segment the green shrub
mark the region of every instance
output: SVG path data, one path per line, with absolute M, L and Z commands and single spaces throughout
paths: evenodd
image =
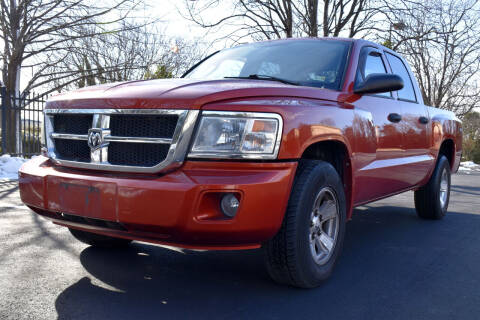
M 480 164 L 480 140 L 477 140 L 475 144 L 475 147 L 472 153 L 472 157 L 473 158 L 469 159 L 476 163 Z

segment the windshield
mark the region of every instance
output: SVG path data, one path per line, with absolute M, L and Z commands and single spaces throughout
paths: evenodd
M 220 51 L 200 64 L 186 75 L 185 78 L 205 80 L 214 80 L 228 78 L 253 78 L 263 80 L 275 80 L 271 77 L 291 82 L 300 85 L 339 90 L 340 88 L 350 43 L 345 41 L 323 40 L 296 40 L 292 41 L 267 42 L 244 45 Z

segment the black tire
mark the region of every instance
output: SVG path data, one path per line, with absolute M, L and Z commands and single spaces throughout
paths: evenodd
M 450 194 L 451 175 L 449 162 L 445 156 L 440 156 L 433 173 L 429 181 L 426 185 L 415 191 L 414 198 L 415 206 L 418 216 L 424 219 L 431 219 L 438 220 L 443 218 L 447 212 Z M 445 173 L 448 182 L 446 194 L 446 198 L 442 204 L 441 195 L 441 187 L 442 177 Z
M 312 160 L 301 160 L 298 167 L 286 212 L 279 232 L 270 240 L 263 245 L 264 254 L 267 271 L 273 280 L 279 283 L 304 288 L 312 288 L 318 286 L 330 276 L 342 250 L 345 232 L 346 214 L 346 201 L 342 182 L 334 167 L 327 162 Z M 326 261 L 322 265 L 316 262 L 310 245 L 312 212 L 317 196 L 322 190 L 332 190 L 336 197 L 338 222 L 336 240 Z
M 69 230 L 74 237 L 78 240 L 86 244 L 97 247 L 108 248 L 118 248 L 127 246 L 132 240 L 120 238 L 116 238 L 97 234 L 75 229 L 69 228 Z

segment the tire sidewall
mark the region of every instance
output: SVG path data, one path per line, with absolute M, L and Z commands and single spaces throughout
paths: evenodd
M 345 231 L 346 217 L 346 203 L 344 190 L 340 179 L 335 169 L 329 164 L 325 163 L 321 163 L 306 177 L 300 177 L 300 179 L 306 179 L 311 180 L 305 186 L 300 199 L 301 203 L 297 217 L 297 249 L 299 253 L 300 265 L 303 266 L 304 275 L 308 283 L 312 283 L 316 285 L 329 277 L 342 250 Z M 328 187 L 333 190 L 337 198 L 339 213 L 339 228 L 333 253 L 326 264 L 318 265 L 315 261 L 310 250 L 309 229 L 310 217 L 317 194 L 323 187 Z
M 446 158 L 442 156 L 439 160 L 438 166 L 435 171 L 435 177 L 432 182 L 434 183 L 433 189 L 434 191 L 434 202 L 436 207 L 436 211 L 441 218 L 446 215 L 448 208 L 450 195 L 451 183 L 451 175 L 449 163 Z M 442 175 L 445 169 L 447 171 L 448 185 L 448 190 L 447 195 L 446 202 L 444 206 L 441 205 L 440 198 L 440 187 Z

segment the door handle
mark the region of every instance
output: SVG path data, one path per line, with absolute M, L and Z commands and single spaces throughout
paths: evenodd
M 429 120 L 427 117 L 423 116 L 422 115 L 419 119 L 419 122 L 422 124 L 428 124 Z
M 390 122 L 397 123 L 401 121 L 402 120 L 402 116 L 400 114 L 396 113 L 392 113 L 388 115 L 388 119 Z

